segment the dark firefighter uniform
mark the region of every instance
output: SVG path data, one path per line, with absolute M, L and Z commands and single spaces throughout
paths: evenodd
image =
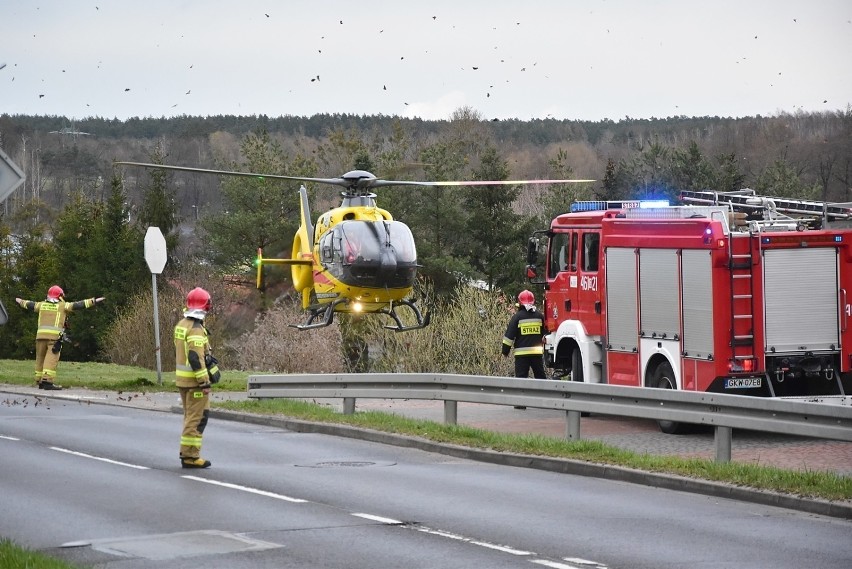
M 211 463 L 201 458 L 202 436 L 208 421 L 209 409 L 209 394 L 211 382 L 205 362 L 205 356 L 211 351 L 207 331 L 201 319 L 192 316 L 192 311 L 188 311 L 185 316 L 176 326 L 174 332 L 174 339 L 176 350 L 176 384 L 179 389 L 184 412 L 184 422 L 180 445 L 180 457 L 182 466 L 186 468 L 207 468 Z
M 57 376 L 57 368 L 60 357 L 62 335 L 66 324 L 67 313 L 84 308 L 90 308 L 103 301 L 103 297 L 86 299 L 74 302 L 66 302 L 59 296 L 52 298 L 50 294 L 46 301 L 33 301 L 16 298 L 16 302 L 24 309 L 38 312 L 38 326 L 36 336 L 36 347 L 35 380 L 40 389 L 62 389 L 54 383 Z
M 547 332 L 542 314 L 536 311 L 534 305 L 529 308 L 521 304 L 508 325 L 502 341 L 502 354 L 507 357 L 512 349 L 514 353 L 515 377 L 528 377 L 528 372 L 532 367 L 534 377 L 540 379 L 546 379 L 546 375 L 543 362 L 543 355 L 544 351 L 542 339 Z

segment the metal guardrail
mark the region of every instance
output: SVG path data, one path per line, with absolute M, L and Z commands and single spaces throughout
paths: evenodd
M 415 374 L 378 374 L 252 375 L 247 380 L 248 398 L 342 398 L 344 414 L 354 414 L 356 398 L 444 400 L 444 422 L 450 424 L 457 424 L 457 403 L 462 402 L 561 410 L 566 412 L 565 438 L 575 440 L 580 438 L 581 413 L 592 413 L 713 426 L 715 431 L 715 461 L 730 462 L 732 429 L 741 429 L 852 442 L 852 407 L 819 403 L 700 392 L 629 387 L 554 380 L 536 380 L 501 377 L 419 373 Z

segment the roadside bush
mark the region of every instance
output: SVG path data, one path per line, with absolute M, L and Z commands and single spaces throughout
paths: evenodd
M 149 290 L 134 295 L 124 309 L 119 312 L 106 333 L 103 343 L 104 357 L 111 363 L 137 366 L 152 370 L 156 369 L 156 356 L 154 336 L 153 295 Z M 174 371 L 175 367 L 175 357 L 173 339 L 173 330 L 184 309 L 184 295 L 173 287 L 167 285 L 158 294 L 159 322 L 159 335 L 161 355 L 161 369 Z
M 506 326 L 514 311 L 513 305 L 502 293 L 486 291 L 461 283 L 446 300 L 433 301 L 431 323 L 425 329 L 396 333 L 383 329 L 381 319 L 369 320 L 368 343 L 371 349 L 371 370 L 379 372 L 418 373 L 438 372 L 476 375 L 513 376 L 513 361 L 501 356 L 501 343 Z M 424 295 L 427 299 L 435 297 L 427 290 Z
M 254 329 L 228 342 L 227 347 L 233 361 L 228 364 L 239 370 L 287 373 L 339 373 L 347 370 L 342 353 L 342 342 L 340 328 L 336 321 L 329 326 L 308 331 L 301 331 L 289 325 L 305 322 L 306 316 L 298 301 L 285 296 L 278 299 L 268 311 L 257 314 Z

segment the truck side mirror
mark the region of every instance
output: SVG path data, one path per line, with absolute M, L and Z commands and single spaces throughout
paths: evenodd
M 536 278 L 538 276 L 536 266 L 531 264 L 526 266 L 526 275 L 527 279 L 532 280 Z
M 537 261 L 538 245 L 538 240 L 534 238 L 530 238 L 528 242 L 527 253 L 527 264 L 533 268 Z M 529 272 L 529 266 L 528 268 L 528 274 Z

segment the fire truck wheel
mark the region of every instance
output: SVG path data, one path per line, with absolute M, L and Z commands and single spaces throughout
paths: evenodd
M 655 371 L 654 376 L 653 386 L 662 389 L 676 389 L 675 378 L 673 370 L 671 366 L 667 361 L 659 364 Z M 668 421 L 658 420 L 658 426 L 662 432 L 668 434 L 684 434 L 687 432 L 685 424 L 672 421 Z

